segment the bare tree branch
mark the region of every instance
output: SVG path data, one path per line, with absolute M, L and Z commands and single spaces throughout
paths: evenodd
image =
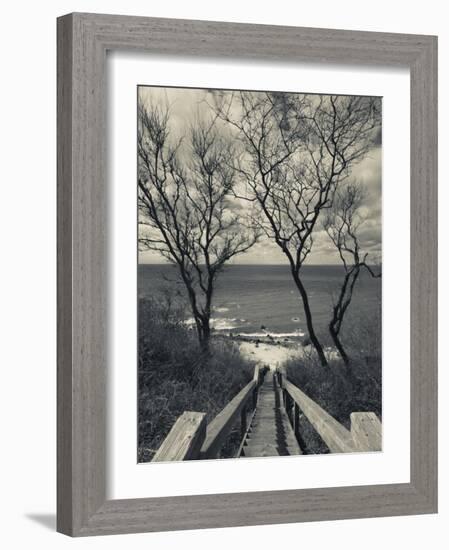
M 355 182 L 349 182 L 335 192 L 332 208 L 327 213 L 323 226 L 338 251 L 345 273 L 333 310 L 332 318 L 329 324 L 329 331 L 336 347 L 346 365 L 350 368 L 350 359 L 340 339 L 340 333 L 344 318 L 352 299 L 354 289 L 362 269 L 366 269 L 372 277 L 381 277 L 380 270 L 377 274 L 366 262 L 368 254 L 361 251 L 358 230 L 365 220 L 361 215 L 360 211 L 365 195 L 362 185 Z
M 170 120 L 169 111 L 158 106 L 138 104 L 138 192 L 139 214 L 139 248 L 155 250 L 177 266 L 187 291 L 200 342 L 207 350 L 210 336 L 210 321 L 215 280 L 227 262 L 237 255 L 245 253 L 258 239 L 259 234 L 252 226 L 247 224 L 233 211 L 232 204 L 236 173 L 233 164 L 234 151 L 229 138 L 217 128 L 217 116 L 208 121 L 196 121 L 183 139 L 176 139 L 170 135 Z
M 229 96 L 219 96 L 211 107 L 219 118 L 229 124 L 241 139 L 242 147 L 236 163 L 236 169 L 242 184 L 238 195 L 257 204 L 261 213 L 254 222 L 261 232 L 273 239 L 288 259 L 293 279 L 302 298 L 309 335 L 323 365 L 327 365 L 326 357 L 314 330 L 307 292 L 302 281 L 301 270 L 312 249 L 314 232 L 322 212 L 331 208 L 335 191 L 350 173 L 350 168 L 366 154 L 371 146 L 375 131 L 379 124 L 379 100 L 375 98 L 348 96 L 319 96 L 304 94 L 235 92 Z

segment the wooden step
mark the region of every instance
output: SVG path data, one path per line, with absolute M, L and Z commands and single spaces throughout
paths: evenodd
M 248 458 L 255 457 L 289 456 L 301 454 L 296 448 L 282 447 L 282 448 L 272 444 L 261 444 L 252 446 L 244 447 L 243 452 L 243 456 Z
M 303 454 L 295 437 L 287 416 L 283 407 L 278 388 L 274 385 L 272 372 L 268 372 L 263 383 L 259 390 L 257 405 L 246 439 L 241 449 L 241 456 L 250 457 L 260 457 L 294 455 Z

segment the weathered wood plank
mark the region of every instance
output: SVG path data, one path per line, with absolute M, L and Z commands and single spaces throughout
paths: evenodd
M 204 413 L 185 411 L 177 420 L 155 455 L 152 462 L 171 461 L 180 461 L 198 458 L 199 451 L 204 441 L 206 433 L 206 414 Z
M 254 369 L 254 374 L 253 379 L 259 386 L 260 382 L 261 374 L 260 370 L 260 366 L 258 365 L 256 365 Z
M 207 427 L 206 438 L 201 449 L 200 454 L 201 458 L 215 458 L 218 454 L 238 416 L 248 400 L 252 398 L 253 392 L 257 385 L 254 378 L 232 399 Z
M 278 388 L 274 383 L 274 377 L 272 372 L 268 372 L 259 392 L 259 403 L 251 424 L 251 429 L 245 441 L 246 445 L 242 449 L 242 455 L 246 457 L 288 455 L 302 454 L 302 453 L 284 410 L 279 404 Z
M 351 432 L 348 430 L 310 398 L 296 386 L 290 382 L 284 377 L 282 381 L 283 387 L 297 404 L 308 419 L 309 421 L 329 448 L 331 452 L 354 452 L 358 450 L 355 445 L 352 438 Z
M 380 421 L 374 412 L 354 412 L 350 414 L 351 426 L 351 434 L 356 448 L 361 451 L 380 451 L 382 448 L 382 426 Z

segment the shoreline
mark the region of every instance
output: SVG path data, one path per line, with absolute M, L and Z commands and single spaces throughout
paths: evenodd
M 304 347 L 303 342 L 304 338 L 300 336 L 291 336 L 287 337 L 277 336 L 273 336 L 269 333 L 265 334 L 256 334 L 234 333 L 230 332 L 219 336 L 236 342 L 256 343 L 261 344 L 267 344 L 275 346 L 280 346 L 297 349 L 298 347 L 302 348 Z M 215 335 L 219 335 L 216 331 Z
M 302 342 L 303 338 L 299 337 L 281 338 L 275 338 L 269 334 L 257 337 L 241 333 L 235 334 L 231 333 L 225 334 L 218 334 L 215 332 L 214 337 L 224 340 L 231 341 L 237 344 L 242 355 L 246 358 L 253 361 L 262 366 L 267 366 L 271 370 L 275 370 L 289 359 L 303 359 L 313 353 L 313 349 L 310 344 L 305 346 Z M 338 359 L 339 357 L 336 349 L 328 347 L 324 349 L 326 356 L 330 359 Z
M 285 339 L 275 338 L 269 335 L 260 336 L 256 337 L 241 333 L 237 334 L 215 334 L 215 336 L 221 339 L 234 342 L 238 345 L 240 351 L 245 358 L 254 361 L 262 366 L 266 366 L 273 370 L 280 366 L 288 359 L 303 357 L 306 351 L 299 338 L 294 340 L 293 338 Z

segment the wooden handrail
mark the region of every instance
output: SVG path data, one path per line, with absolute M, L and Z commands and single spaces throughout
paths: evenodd
M 381 424 L 375 413 L 362 413 L 356 412 L 351 414 L 351 431 L 347 429 L 296 386 L 288 380 L 285 372 L 277 371 L 278 382 L 283 391 L 284 405 L 293 427 L 296 436 L 298 436 L 299 413 L 302 411 L 316 431 L 328 447 L 331 452 L 339 452 L 376 451 L 381 450 Z M 289 399 L 293 400 L 293 408 L 291 403 Z
M 297 387 L 289 381 L 284 379 L 282 387 L 299 407 L 304 414 L 326 444 L 331 452 L 352 452 L 356 450 L 350 431 L 348 430 Z
M 184 412 L 177 420 L 153 458 L 153 461 L 165 461 L 214 458 L 218 455 L 240 414 L 242 439 L 247 430 L 247 412 L 250 404 L 253 411 L 257 405 L 258 389 L 268 368 L 256 365 L 252 379 L 224 408 L 206 428 L 206 413 L 190 412 Z
M 206 438 L 201 448 L 200 454 L 200 458 L 215 458 L 221 449 L 239 414 L 246 413 L 246 405 L 251 399 L 254 407 L 257 396 L 254 394 L 257 391 L 258 383 L 253 379 L 236 395 L 214 419 L 207 427 Z
M 206 433 L 206 417 L 205 413 L 185 411 L 177 420 L 153 458 L 152 462 L 165 461 L 181 461 L 196 458 L 204 441 Z
M 380 421 L 374 412 L 354 412 L 350 414 L 351 426 L 351 433 L 354 443 L 358 450 L 363 451 L 380 451 L 382 448 L 382 426 Z
M 241 390 L 207 426 L 206 437 L 200 452 L 199 458 L 203 459 L 216 458 L 219 453 L 239 416 L 240 414 L 241 428 L 241 437 L 244 438 L 247 431 L 247 414 L 249 404 L 252 410 L 256 409 L 258 394 L 258 389 L 262 382 L 268 368 L 256 365 L 254 369 L 253 379 Z

